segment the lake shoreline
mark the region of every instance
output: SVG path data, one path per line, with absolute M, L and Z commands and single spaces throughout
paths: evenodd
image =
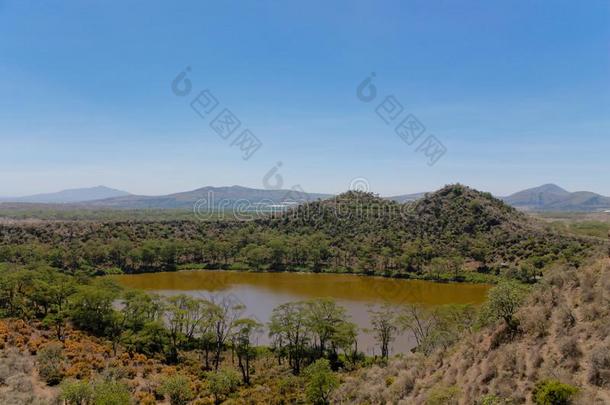
M 108 275 L 128 275 L 162 273 L 174 273 L 184 271 L 216 271 L 261 274 L 267 273 L 276 274 L 331 274 L 349 275 L 365 277 L 373 277 L 382 279 L 405 280 L 417 280 L 433 282 L 443 284 L 479 284 L 494 285 L 503 278 L 495 275 L 473 272 L 475 271 L 462 272 L 462 277 L 457 279 L 450 273 L 441 273 L 439 277 L 433 277 L 423 274 L 412 274 L 386 275 L 373 273 L 346 271 L 330 271 L 326 270 L 318 271 L 312 269 L 300 268 L 292 270 L 288 269 L 279 270 L 275 269 L 260 269 L 256 270 L 246 267 L 241 268 L 237 267 L 227 267 L 217 266 L 211 267 L 195 263 L 179 265 L 173 270 L 162 270 L 135 272 L 125 272 L 119 269 L 114 272 L 104 272 L 97 274 L 101 276 Z

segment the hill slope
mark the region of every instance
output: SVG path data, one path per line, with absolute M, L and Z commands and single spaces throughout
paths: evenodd
M 606 258 L 582 269 L 559 269 L 547 275 L 517 314 L 520 326 L 516 336 L 506 340 L 502 320 L 477 332 L 468 333 L 455 345 L 426 357 L 415 355 L 393 361 L 385 368 L 375 367 L 363 370 L 347 380 L 337 391 L 334 399 L 337 403 L 450 404 L 495 404 L 532 403 L 532 393 L 538 381 L 552 379 L 578 387 L 580 391 L 575 399 L 575 403 L 585 405 L 610 403 L 610 278 L 610 264 Z M 445 402 L 434 402 L 440 398 L 445 398 Z M 487 396 L 488 402 L 481 402 Z
M 85 202 L 109 198 L 130 196 L 130 194 L 124 191 L 114 189 L 103 186 L 96 186 L 98 187 L 71 189 L 63 190 L 58 192 L 32 195 L 23 197 L 9 197 L 0 199 L 0 201 L 12 202 L 29 203 L 60 204 Z
M 457 256 L 476 263 L 480 270 L 516 267 L 524 258 L 534 260 L 539 268 L 560 258 L 566 258 L 572 253 L 582 252 L 586 247 L 586 242 L 550 231 L 541 224 L 489 194 L 460 185 L 450 185 L 419 200 L 408 204 L 401 204 L 383 199 L 371 194 L 356 192 L 344 193 L 332 199 L 305 204 L 277 218 L 259 221 L 263 226 L 289 233 L 320 232 L 331 237 L 333 246 L 348 253 L 351 262 L 355 261 L 378 270 L 400 274 L 402 265 L 411 271 L 421 271 L 432 258 Z M 370 256 L 378 259 L 371 261 Z

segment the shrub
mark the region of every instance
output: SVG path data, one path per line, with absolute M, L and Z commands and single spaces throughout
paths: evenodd
M 540 405 L 568 405 L 572 403 L 571 398 L 579 391 L 577 387 L 562 383 L 556 380 L 545 380 L 537 383 L 533 393 L 533 399 L 535 404 Z
M 62 345 L 58 343 L 50 343 L 39 351 L 37 357 L 39 374 L 46 383 L 50 385 L 55 385 L 60 383 L 64 375 L 64 358 Z
M 486 323 L 493 322 L 499 319 L 503 319 L 507 327 L 512 331 L 516 330 L 518 323 L 514 316 L 517 310 L 523 301 L 527 290 L 524 286 L 514 281 L 503 281 L 493 288 L 488 293 L 488 300 L 482 313 L 482 320 Z
M 458 404 L 458 395 L 460 392 L 459 388 L 455 386 L 446 387 L 442 386 L 438 386 L 431 389 L 426 401 L 426 405 L 451 405 Z
M 299 381 L 298 377 L 291 375 L 287 375 L 289 376 L 281 377 L 278 381 L 278 389 L 281 395 L 282 394 L 286 394 L 292 391 L 297 389 L 299 386 Z
M 63 381 L 60 387 L 60 399 L 65 401 L 69 405 L 82 405 L 90 402 L 93 396 L 93 390 L 87 381 L 83 381 L 68 379 Z
M 188 378 L 182 375 L 177 374 L 166 378 L 163 382 L 159 390 L 160 392 L 169 397 L 171 405 L 186 405 L 193 397 L 193 393 L 190 387 L 190 382 Z
M 218 404 L 225 398 L 235 391 L 239 385 L 240 381 L 238 374 L 230 370 L 220 370 L 220 371 L 208 373 L 209 384 L 209 388 L 215 399 L 215 403 Z
M 329 361 L 325 359 L 320 359 L 307 367 L 303 373 L 306 380 L 306 386 L 305 393 L 310 402 L 317 404 L 328 404 L 330 399 L 330 394 L 339 384 L 338 379 L 331 370 Z
M 610 348 L 606 347 L 597 347 L 591 354 L 591 367 L 589 371 L 589 381 L 593 384 L 601 387 L 606 386 L 610 386 Z
M 101 380 L 94 385 L 93 392 L 93 401 L 95 405 L 125 405 L 131 403 L 130 393 L 126 385 L 116 380 Z
M 477 403 L 480 405 L 503 405 L 507 403 L 508 402 L 494 394 L 488 394 L 481 398 Z
M 581 352 L 579 348 L 577 339 L 572 336 L 564 339 L 560 341 L 559 345 L 559 349 L 564 359 L 572 359 L 577 358 L 581 356 Z
M 520 311 L 519 315 L 520 325 L 523 330 L 529 334 L 537 338 L 545 337 L 549 332 L 549 321 L 550 315 L 548 309 L 543 305 L 538 305 L 532 307 L 525 311 Z

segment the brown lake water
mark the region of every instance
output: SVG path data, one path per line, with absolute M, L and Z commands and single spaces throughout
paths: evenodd
M 331 297 L 346 308 L 353 321 L 362 329 L 370 327 L 368 311 L 371 305 L 388 303 L 396 306 L 398 312 L 401 304 L 414 303 L 430 306 L 449 304 L 481 304 L 485 299 L 489 286 L 481 284 L 457 283 L 439 283 L 416 280 L 406 280 L 344 274 L 284 273 L 262 273 L 227 271 L 194 270 L 188 271 L 109 276 L 125 287 L 139 289 L 166 295 L 178 294 L 182 293 L 203 298 L 218 298 L 227 296 L 244 304 L 246 308 L 243 316 L 253 317 L 264 323 L 268 321 L 273 308 L 287 302 L 326 297 Z M 371 335 L 361 329 L 359 339 L 359 348 L 369 355 L 379 352 Z M 394 340 L 392 352 L 405 352 L 414 347 L 413 337 L 406 333 Z M 263 333 L 258 338 L 258 344 L 269 344 L 267 334 Z

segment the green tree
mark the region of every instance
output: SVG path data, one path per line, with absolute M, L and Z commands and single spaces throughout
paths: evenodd
M 306 318 L 307 326 L 314 336 L 314 343 L 317 349 L 319 357 L 325 357 L 327 350 L 336 351 L 337 345 L 336 339 L 338 331 L 341 327 L 348 320 L 346 309 L 340 306 L 331 298 L 322 298 L 306 301 Z
M 465 261 L 463 257 L 458 255 L 454 255 L 450 257 L 449 258 L 449 268 L 452 273 L 453 273 L 453 279 L 456 280 L 460 280 L 460 275 L 464 266 Z
M 160 319 L 163 311 L 163 304 L 160 297 L 154 294 L 150 294 L 139 290 L 129 290 L 125 292 L 122 302 L 123 305 L 121 311 L 125 319 L 125 326 L 129 329 L 136 331 L 142 329 L 144 325 L 150 322 L 156 321 Z
M 2 309 L 3 315 L 9 317 L 13 317 L 28 318 L 32 316 L 34 309 L 30 302 L 29 294 L 31 291 L 36 276 L 35 272 L 15 266 L 6 266 L 0 275 L 0 304 Z
M 127 351 L 141 353 L 146 355 L 152 357 L 160 353 L 164 353 L 170 342 L 167 328 L 163 324 L 160 320 L 145 323 L 141 328 L 136 330 L 128 329 L 124 331 L 121 340 Z
M 60 341 L 64 341 L 64 335 L 65 325 L 68 318 L 67 312 L 62 310 L 50 313 L 46 315 L 42 322 L 45 327 L 50 328 L 54 330 L 56 338 Z
M 503 281 L 488 291 L 488 299 L 482 313 L 484 321 L 488 322 L 492 322 L 499 319 L 503 319 L 506 325 L 511 331 L 515 331 L 517 327 L 517 322 L 514 316 L 524 299 L 527 291 L 527 288 L 515 281 Z
M 269 258 L 272 268 L 276 269 L 280 269 L 284 267 L 284 263 L 286 259 L 288 248 L 286 241 L 280 235 L 271 239 L 268 243 L 268 245 L 270 256 Z
M 253 337 L 262 331 L 262 324 L 252 319 L 243 318 L 245 319 L 240 319 L 235 322 L 235 336 L 234 338 L 235 350 L 238 357 L 238 365 L 241 371 L 244 384 L 249 385 L 250 383 L 250 376 L 252 371 L 252 361 L 256 356 L 256 349 L 252 344 Z
M 120 291 L 114 285 L 103 283 L 97 283 L 93 285 L 81 285 L 70 299 L 70 316 L 74 324 L 79 328 L 102 337 L 107 332 L 113 320 L 114 316 L 113 302 L 119 297 Z
M 165 318 L 167 326 L 170 346 L 169 355 L 170 362 L 176 362 L 178 359 L 178 350 L 182 344 L 191 341 L 200 324 L 209 311 L 209 301 L 197 299 L 184 294 L 178 295 L 166 298 L 165 313 Z
M 221 360 L 222 352 L 225 347 L 227 341 L 234 331 L 236 321 L 243 312 L 245 308 L 243 304 L 233 297 L 229 296 L 225 296 L 216 302 L 211 302 L 214 304 L 210 307 L 211 315 L 211 328 L 215 336 L 214 361 L 215 370 L 218 370 Z
M 451 266 L 450 262 L 448 259 L 440 257 L 436 257 L 431 260 L 427 270 L 431 277 L 435 280 L 440 280 L 443 275 L 448 273 Z
M 391 343 L 396 337 L 401 328 L 399 318 L 396 314 L 396 309 L 388 304 L 379 307 L 369 309 L 369 315 L 373 333 L 380 347 L 382 360 L 387 360 L 389 355 L 389 347 Z
M 274 349 L 278 356 L 278 360 L 281 364 L 282 357 L 286 356 L 294 374 L 299 374 L 305 357 L 310 339 L 306 318 L 307 314 L 305 302 L 290 302 L 279 306 L 273 309 L 269 326 L 269 334 L 273 341 Z
M 269 261 L 271 257 L 271 253 L 270 249 L 265 246 L 259 246 L 252 244 L 244 247 L 244 253 L 245 259 L 248 265 L 253 269 L 258 271 L 265 264 Z
M 462 337 L 463 337 L 465 332 L 472 332 L 476 322 L 476 311 L 474 307 L 469 305 L 445 305 L 434 309 L 431 313 L 429 318 L 426 322 L 430 322 L 430 328 L 428 333 L 421 341 L 418 350 L 428 355 L 438 348 L 448 348 Z
M 325 359 L 319 359 L 307 367 L 306 367 L 303 373 L 306 381 L 306 386 L 305 393 L 309 401 L 317 405 L 324 405 L 330 403 L 330 396 L 333 390 L 339 385 L 339 381 L 331 369 L 329 361 Z

